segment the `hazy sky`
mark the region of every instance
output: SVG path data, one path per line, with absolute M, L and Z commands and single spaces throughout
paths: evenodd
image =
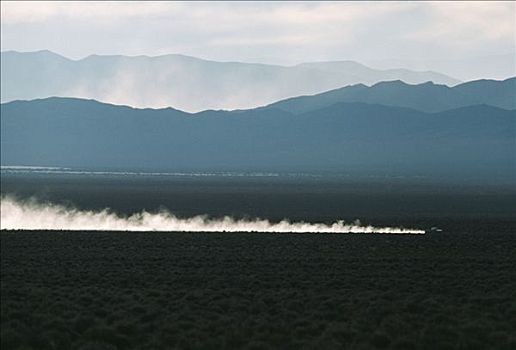
M 326 2 L 93 2 L 35 2 L 1 1 L 1 50 L 30 51 L 48 49 L 71 58 L 81 58 L 91 54 L 155 55 L 169 53 L 180 53 L 208 59 L 286 64 L 292 64 L 305 61 L 350 59 L 364 62 L 386 59 L 430 60 L 435 59 L 463 59 L 468 57 L 507 54 L 515 54 L 516 7 L 514 2 Z

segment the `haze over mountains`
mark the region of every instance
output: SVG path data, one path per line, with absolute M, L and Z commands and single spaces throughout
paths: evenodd
M 376 70 L 351 61 L 306 63 L 293 66 L 286 66 L 229 62 L 215 62 L 182 55 L 144 56 L 102 56 L 92 55 L 80 60 L 72 60 L 49 51 L 25 52 L 6 51 L 1 53 L 1 101 L 26 100 L 56 96 L 94 99 L 99 101 L 136 107 L 174 107 L 185 111 L 194 112 L 210 109 L 245 109 L 261 106 L 294 96 L 315 94 L 353 84 L 371 85 L 382 81 L 399 80 L 412 84 L 431 81 L 437 84 L 454 85 L 460 82 L 452 77 L 431 71 L 421 72 L 404 69 Z
M 500 80 L 478 80 L 459 84 L 452 78 L 433 72 L 416 72 L 404 69 L 375 70 L 352 61 L 305 63 L 290 67 L 259 64 L 208 61 L 180 55 L 168 55 L 155 57 L 93 56 L 74 61 L 48 51 L 27 53 L 2 52 L 2 101 L 12 101 L 1 104 L 1 164 L 122 170 L 169 171 L 307 172 L 345 174 L 355 178 L 399 176 L 439 181 L 468 179 L 488 183 L 514 183 L 516 152 L 516 77 Z M 137 109 L 129 106 L 168 106 L 161 109 Z M 235 109 L 230 111 L 214 111 L 220 108 Z M 249 109 L 236 109 L 249 106 L 259 106 Z M 128 106 L 109 104 L 104 101 Z
M 383 94 L 375 95 L 378 88 L 351 87 L 347 89 L 369 91 L 369 102 L 378 103 L 371 96 L 390 96 L 390 106 L 352 101 L 346 93 L 343 100 L 329 99 L 324 94 L 310 98 L 308 104 L 303 97 L 264 108 L 238 111 L 208 111 L 192 114 L 173 109 L 137 109 L 100 103 L 96 101 L 70 98 L 52 98 L 30 101 L 16 101 L 1 105 L 1 165 L 31 165 L 107 169 L 178 171 L 247 171 L 338 173 L 358 178 L 403 176 L 434 181 L 479 181 L 485 183 L 514 183 L 515 175 L 516 110 L 495 107 L 501 105 L 507 107 L 514 103 L 514 78 L 503 81 L 476 81 L 448 90 L 442 102 L 425 89 L 441 91 L 442 87 L 426 84 L 413 86 L 402 84 L 403 94 L 399 95 L 400 82 L 380 83 Z M 433 113 L 424 112 L 434 103 L 440 109 L 456 99 L 455 94 L 468 90 L 469 105 Z M 408 100 L 402 96 L 420 95 L 414 102 L 414 109 L 403 107 Z

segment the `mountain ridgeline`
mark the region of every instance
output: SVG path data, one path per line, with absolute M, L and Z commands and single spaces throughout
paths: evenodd
M 516 110 L 510 109 L 514 96 L 514 79 L 500 82 L 480 81 L 449 89 L 445 99 L 438 100 L 430 93 L 425 94 L 431 102 L 421 99 L 412 102 L 419 110 L 403 106 L 410 99 L 396 98 L 400 82 L 382 83 L 369 88 L 361 87 L 348 88 L 369 91 L 392 86 L 391 97 L 389 106 L 378 104 L 379 100 L 357 101 L 346 99 L 328 101 L 326 94 L 310 97 L 307 105 L 305 97 L 263 108 L 238 111 L 208 111 L 192 114 L 173 109 L 138 109 L 73 98 L 52 98 L 29 101 L 15 101 L 1 105 L 1 165 L 57 166 L 74 168 L 165 171 L 210 171 L 340 173 L 355 178 L 373 177 L 377 178 L 406 177 L 428 181 L 473 181 L 496 184 L 514 184 L 515 174 Z M 466 89 L 481 90 L 485 85 L 484 93 L 466 94 L 470 99 L 465 102 L 452 95 Z M 420 88 L 426 91 L 430 84 L 402 86 L 416 96 Z M 436 112 L 425 112 L 429 109 L 443 109 L 447 104 L 453 108 Z M 316 102 L 322 96 L 324 103 Z M 472 105 L 460 106 L 468 101 Z
M 292 66 L 210 61 L 182 55 L 144 56 L 104 56 L 94 55 L 78 60 L 72 60 L 49 51 L 29 52 L 24 53 L 8 51 L 1 53 L 1 79 L 2 103 L 14 100 L 27 100 L 57 96 L 93 99 L 104 102 L 143 108 L 148 107 L 155 108 L 172 106 L 185 111 L 196 112 L 208 109 L 246 109 L 265 105 L 283 99 L 300 95 L 315 94 L 348 85 L 361 83 L 370 85 L 382 81 L 399 79 L 408 83 L 420 83 L 428 81 L 450 85 L 460 83 L 456 79 L 431 71 L 421 72 L 399 69 L 378 70 L 350 61 L 308 63 Z
M 269 105 L 265 108 L 279 109 L 298 114 L 316 110 L 336 103 L 347 102 L 358 102 L 411 108 L 428 112 L 438 112 L 456 108 L 480 104 L 484 104 L 505 109 L 516 109 L 516 78 L 513 77 L 502 81 L 492 80 L 477 80 L 450 87 L 429 82 L 423 84 L 411 85 L 398 80 L 378 83 L 370 87 L 362 84 L 348 86 L 311 96 L 301 96 L 283 100 Z

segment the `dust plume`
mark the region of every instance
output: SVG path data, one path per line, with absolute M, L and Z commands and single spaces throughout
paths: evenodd
M 263 219 L 235 219 L 227 216 L 222 218 L 210 218 L 202 215 L 189 218 L 179 218 L 167 211 L 161 211 L 154 213 L 144 211 L 128 216 L 121 216 L 107 209 L 96 211 L 80 210 L 50 203 L 44 203 L 33 200 L 19 200 L 10 196 L 2 196 L 0 204 L 1 221 L 0 222 L 0 230 L 81 230 L 104 231 L 165 231 L 188 232 L 252 232 L 275 233 L 376 233 L 395 234 L 425 234 L 424 230 L 400 228 L 396 227 L 383 227 L 363 226 L 358 221 L 348 225 L 342 219 L 331 224 L 300 222 L 291 222 L 285 219 L 278 223 Z

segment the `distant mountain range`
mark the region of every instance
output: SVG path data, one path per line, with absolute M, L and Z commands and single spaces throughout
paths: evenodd
M 1 165 L 56 166 L 101 169 L 112 169 L 188 171 L 262 171 L 285 172 L 339 172 L 360 178 L 364 176 L 387 177 L 396 176 L 421 177 L 427 180 L 445 181 L 473 179 L 485 183 L 515 183 L 515 139 L 516 111 L 485 105 L 474 105 L 433 113 L 424 112 L 402 107 L 352 102 L 340 102 L 298 114 L 279 108 L 262 108 L 233 112 L 212 111 L 190 114 L 170 108 L 162 109 L 137 109 L 100 103 L 95 101 L 70 98 L 50 98 L 32 101 L 16 101 L 1 105 Z
M 341 102 L 359 102 L 411 108 L 428 112 L 437 112 L 471 105 L 484 104 L 506 109 L 516 109 L 516 78 L 513 77 L 502 81 L 492 80 L 478 80 L 465 83 L 452 87 L 434 84 L 430 82 L 417 85 L 410 85 L 401 81 L 381 82 L 370 87 L 360 84 L 341 88 L 315 95 L 296 97 L 270 104 L 266 108 L 280 109 L 298 114 L 315 110 Z
M 516 52 L 514 46 L 510 52 L 480 56 L 470 55 L 464 58 L 456 58 L 450 57 L 443 59 L 434 59 L 427 57 L 423 59 L 405 59 L 401 58 L 391 59 L 375 59 L 374 57 L 362 63 L 376 68 L 383 69 L 394 67 L 403 67 L 408 69 L 421 71 L 432 70 L 447 74 L 451 74 L 456 78 L 465 81 L 476 80 L 487 77 L 499 80 L 516 75 L 516 60 L 515 62 Z
M 56 96 L 83 98 L 138 107 L 160 107 L 173 106 L 182 110 L 193 112 L 209 109 L 243 109 L 261 106 L 290 97 L 315 94 L 348 85 L 359 84 L 371 85 L 385 80 L 399 80 L 412 84 L 431 81 L 437 84 L 454 85 L 460 83 L 456 79 L 431 71 L 421 72 L 402 69 L 377 70 L 352 61 L 306 63 L 293 66 L 285 66 L 231 62 L 216 62 L 180 55 L 166 55 L 153 57 L 101 56 L 94 55 L 78 60 L 72 60 L 49 51 L 25 52 L 6 51 L 1 53 L 1 101 L 26 100 Z

